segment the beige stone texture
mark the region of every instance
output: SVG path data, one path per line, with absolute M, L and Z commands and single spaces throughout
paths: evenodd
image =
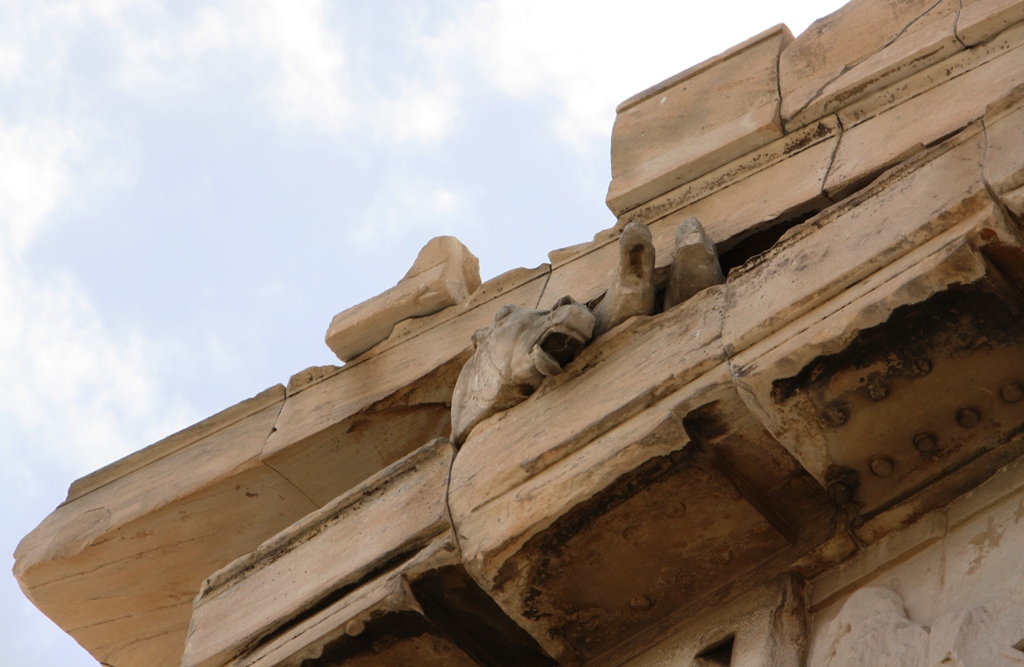
M 814 144 L 808 148 L 694 202 L 649 223 L 656 252 L 655 266 L 659 268 L 670 266 L 675 248 L 675 236 L 679 225 L 688 217 L 697 217 L 722 253 L 742 239 L 779 221 L 793 218 L 810 211 L 821 210 L 831 203 L 823 196 L 823 186 L 839 139 L 833 137 Z M 567 263 L 553 269 L 541 301 L 541 307 L 551 307 L 561 296 L 570 295 L 582 302 L 590 302 L 605 292 L 609 284 L 609 276 L 619 261 L 618 246 L 614 243 L 605 243 Z M 831 133 L 836 131 L 835 120 L 822 122 L 822 127 Z
M 728 353 L 733 356 L 888 264 L 939 233 L 979 211 L 989 200 L 980 177 L 985 142 L 979 126 L 892 170 L 867 189 L 810 220 L 801 231 L 729 276 L 728 307 L 723 337 Z
M 334 593 L 363 583 L 397 558 L 404 559 L 422 549 L 451 529 L 444 495 L 455 448 L 445 440 L 436 440 L 378 473 L 359 486 L 301 520 L 209 577 L 197 597 L 182 667 L 220 667 L 244 652 L 254 642 L 270 635 L 291 619 L 301 619 L 306 610 L 314 609 Z
M 1018 47 L 844 132 L 833 166 L 825 186 L 830 196 L 841 197 L 873 178 L 883 170 L 983 117 L 987 106 L 1005 96 L 1024 81 L 1024 50 Z
M 998 398 L 1002 387 L 1024 375 L 1024 336 L 1015 314 L 1020 306 L 1017 288 L 1009 285 L 977 246 L 1019 243 L 1015 231 L 998 218 L 998 209 L 991 208 L 936 241 L 943 244 L 932 256 L 913 262 L 904 272 L 826 316 L 808 315 L 816 323 L 760 357 L 745 353 L 734 358 L 737 380 L 748 403 L 773 433 L 830 492 L 836 466 L 856 472 L 860 486 L 851 490 L 862 514 L 872 516 L 999 445 L 1016 424 L 1024 420 L 1024 406 Z M 963 340 L 981 340 L 983 345 L 965 352 Z
M 786 576 L 773 580 L 709 614 L 690 619 L 667 632 L 665 637 L 639 656 L 622 663 L 622 667 L 676 667 L 682 665 L 697 667 L 717 667 L 724 664 L 740 667 L 790 667 L 802 665 L 806 656 L 807 632 L 807 619 L 804 607 L 805 584 L 797 577 Z M 724 643 L 726 649 L 713 650 Z
M 447 319 L 415 336 L 347 366 L 342 371 L 288 398 L 261 458 L 320 505 L 325 504 L 370 475 L 436 437 L 446 437 L 450 432 L 450 409 L 452 396 L 460 370 L 472 353 L 472 333 L 490 324 L 498 310 L 506 304 L 534 307 L 546 282 L 546 271 L 524 284 L 493 292 L 495 297 Z
M 616 264 L 608 278 L 609 286 L 603 297 L 593 310 L 596 321 L 594 334 L 599 335 L 608 331 L 632 317 L 653 315 L 655 309 L 656 283 L 655 272 L 655 250 L 650 230 L 642 222 L 634 221 L 624 227 L 618 243 L 618 255 Z
M 441 236 L 433 239 L 421 250 L 411 269 L 396 286 L 371 299 L 345 310 L 334 317 L 325 337 L 328 347 L 343 361 L 348 362 L 388 338 L 396 324 L 407 319 L 428 315 L 466 300 L 481 284 L 478 259 L 453 236 Z
M 1008 96 L 989 106 L 984 118 L 984 124 L 987 141 L 984 170 L 984 174 L 986 181 L 996 195 L 1003 195 L 1024 186 L 1024 153 L 1021 149 L 1024 144 L 1024 84 L 1014 89 Z
M 849 129 L 915 97 L 962 75 L 1020 46 L 1024 41 L 1024 23 L 1007 30 L 991 40 L 959 52 L 908 77 L 852 102 L 837 113 L 844 128 Z
M 449 504 L 469 572 L 538 642 L 565 665 L 590 660 L 759 563 L 796 541 L 796 529 L 825 508 L 822 490 L 751 416 L 735 393 L 721 352 L 708 356 L 723 288 L 712 287 L 672 310 L 653 318 L 637 319 L 593 343 L 564 373 L 525 402 L 479 425 L 462 448 L 454 466 Z M 518 446 L 507 447 L 511 436 Z
M 793 39 L 787 27 L 779 25 L 708 61 L 675 76 L 633 97 L 619 105 L 612 135 L 612 177 L 606 201 L 613 213 L 619 215 L 779 138 L 782 134 L 779 118 L 778 63 L 779 52 Z
M 935 529 L 921 530 L 914 525 L 905 529 L 906 536 L 892 536 L 896 540 L 912 546 L 915 534 L 921 542 L 908 557 L 899 557 L 880 565 L 874 576 L 864 582 L 861 570 L 855 568 L 849 583 L 861 587 L 884 587 L 898 595 L 911 622 L 931 630 L 926 665 L 932 667 L 949 664 L 1001 666 L 1020 664 L 1024 657 L 1016 648 L 1024 637 L 1024 609 L 1019 601 L 1024 593 L 1024 567 L 1019 555 L 1024 542 L 1024 470 L 1019 461 L 1004 468 L 984 484 L 936 514 L 949 516 L 946 531 L 942 533 L 943 517 L 928 519 Z M 829 652 L 823 647 L 831 641 L 828 629 L 849 599 L 844 597 L 815 612 L 812 624 L 812 658 Z M 840 582 L 843 569 L 820 578 Z M 808 667 L 818 667 L 829 664 L 811 659 Z M 866 667 L 878 663 L 847 663 Z M 816 579 L 811 586 L 816 589 L 820 583 Z
M 453 474 L 451 492 L 452 511 L 461 516 L 499 496 L 620 423 L 724 361 L 725 357 L 720 341 L 721 310 L 724 299 L 722 288 L 712 288 L 668 313 L 652 318 L 637 318 L 592 343 L 561 375 L 549 379 L 528 400 L 479 424 L 462 448 Z M 625 348 L 642 348 L 646 353 L 628 353 Z M 487 480 L 484 484 L 477 471 L 487 471 Z M 517 446 L 507 447 L 510 436 Z M 595 395 L 594 387 L 605 388 Z
M 803 109 L 785 120 L 788 129 L 804 126 L 827 114 L 832 113 L 865 96 L 948 58 L 964 48 L 955 35 L 955 26 L 960 7 L 960 0 L 941 0 L 884 47 L 855 64 L 822 87 Z
M 285 479 L 259 461 L 259 455 L 281 409 L 285 388 L 278 386 L 94 474 L 73 486 L 68 499 L 21 542 L 16 553 L 15 574 L 27 597 L 101 661 L 113 665 L 144 665 L 176 667 L 181 659 L 193 600 L 205 576 L 254 548 L 267 537 L 315 509 L 315 505 Z
M 789 159 L 839 134 L 841 130 L 838 120 L 835 116 L 830 116 L 778 139 L 690 182 L 680 186 L 621 216 L 618 222 L 618 229 L 634 219 L 649 223 L 736 184 L 743 180 Z M 563 257 L 570 258 L 576 257 L 593 248 L 593 244 L 581 244 L 558 254 L 560 262 L 552 262 L 555 267 L 567 262 Z M 606 232 L 600 232 L 594 240 L 603 239 Z
M 1024 21 L 1024 3 L 1020 0 L 962 0 L 962 6 L 957 24 L 957 35 L 964 44 L 971 46 L 991 39 L 1011 26 Z
M 780 58 L 779 73 L 782 98 L 782 118 L 788 121 L 810 103 L 818 98 L 823 90 L 849 70 L 889 46 L 916 21 L 938 3 L 933 0 L 906 0 L 899 2 L 890 2 L 883 0 L 853 0 L 835 12 L 817 20 L 784 50 Z

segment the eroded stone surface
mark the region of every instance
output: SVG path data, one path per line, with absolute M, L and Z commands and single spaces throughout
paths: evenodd
M 396 324 L 406 319 L 428 315 L 465 300 L 480 286 L 479 263 L 476 257 L 454 237 L 444 236 L 432 239 L 420 252 L 411 269 L 396 286 L 373 298 L 346 310 L 334 317 L 326 335 L 327 346 L 343 361 L 350 361 L 387 338 Z
M 16 552 L 14 573 L 27 597 L 101 661 L 114 665 L 149 665 L 155 667 L 178 667 L 191 613 L 192 601 L 205 577 L 317 507 L 299 491 L 258 459 L 282 406 L 285 389 L 279 385 L 237 407 L 228 410 L 92 476 L 92 482 L 103 478 L 103 485 L 79 485 L 72 497 L 23 539 Z
M 786 26 L 777 26 L 709 61 L 669 79 L 619 105 L 612 136 L 612 178 L 607 197 L 608 206 L 617 216 L 780 137 L 782 132 L 778 114 L 778 55 L 793 38 Z
M 731 275 L 724 339 L 729 352 L 734 355 L 893 261 L 932 237 L 991 203 L 981 179 L 985 139 L 978 126 L 893 170 L 865 190 L 810 220 L 801 231 L 773 248 L 758 260 Z
M 912 23 L 935 5 L 935 0 L 909 0 L 898 2 L 888 2 L 884 0 L 853 0 L 835 12 L 814 22 L 781 53 L 779 73 L 782 96 L 782 118 L 789 120 L 818 96 L 823 89 L 849 69 L 881 50 L 899 35 Z
M 720 265 L 716 248 L 696 217 L 691 216 L 683 221 L 677 230 L 669 283 L 666 289 L 664 307 L 668 309 L 690 298 L 707 287 L 723 283 L 725 279 Z
M 899 667 L 1011 667 L 1024 665 L 1024 653 L 1014 647 L 1024 627 L 1024 605 L 1012 600 L 996 598 L 970 608 L 949 614 L 936 620 L 929 629 L 908 618 L 902 597 L 887 587 L 868 587 L 854 592 L 817 642 L 808 667 L 874 667 L 880 665 Z
M 1024 3 L 1019 0 L 962 0 L 962 7 L 957 25 L 957 34 L 960 40 L 969 46 L 983 42 L 989 39 L 1013 25 L 1024 21 Z
M 1007 52 L 858 125 L 844 133 L 825 187 L 830 196 L 841 197 L 874 177 L 883 170 L 921 151 L 928 146 L 982 118 L 988 105 L 1001 99 L 1024 81 L 1024 49 L 1018 46 Z
M 800 127 L 897 81 L 909 77 L 935 63 L 945 60 L 964 48 L 955 33 L 955 26 L 960 7 L 960 0 L 941 0 L 913 22 L 892 41 L 887 43 L 877 52 L 868 54 L 864 59 L 849 66 L 834 80 L 827 83 L 805 107 L 786 120 L 787 128 Z M 835 33 L 827 33 L 830 45 L 834 45 Z M 896 11 L 902 11 L 902 6 L 912 3 L 898 3 Z
M 598 336 L 634 316 L 644 316 L 653 314 L 655 307 L 655 251 L 650 230 L 641 222 L 631 222 L 624 228 L 618 243 L 618 263 L 612 275 L 609 287 L 601 301 L 593 310 L 596 321 L 593 335 Z

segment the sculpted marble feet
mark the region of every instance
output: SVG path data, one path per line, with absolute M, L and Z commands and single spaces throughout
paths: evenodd
M 702 290 L 726 282 L 720 265 L 715 244 L 707 235 L 696 217 L 691 216 L 682 222 L 677 230 L 674 253 L 669 282 L 665 296 L 664 310 L 666 310 L 690 298 Z
M 613 275 L 612 282 L 606 294 L 594 311 L 596 318 L 595 336 L 613 328 L 631 317 L 638 315 L 652 315 L 655 309 L 655 285 L 654 274 L 655 252 L 651 233 L 644 224 L 634 221 L 625 226 L 619 241 L 619 263 Z

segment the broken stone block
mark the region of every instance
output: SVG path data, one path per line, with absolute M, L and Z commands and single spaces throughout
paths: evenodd
M 794 139 L 811 144 L 805 150 L 783 150 L 788 157 L 680 208 L 667 200 L 654 202 L 658 214 L 652 214 L 649 226 L 656 253 L 655 264 L 656 272 L 671 265 L 678 225 L 687 217 L 694 216 L 701 220 L 710 238 L 725 251 L 752 235 L 774 224 L 820 210 L 831 204 L 822 191 L 838 139 L 838 125 L 833 117 L 818 124 L 817 131 Z M 541 307 L 551 307 L 562 295 L 569 294 L 582 302 L 589 302 L 601 295 L 608 287 L 608 277 L 619 260 L 619 248 L 615 242 L 608 242 L 553 269 L 541 301 Z M 632 221 L 630 213 L 619 221 L 622 226 Z M 824 137 L 820 142 L 816 140 L 817 133 Z M 659 217 L 667 209 L 669 213 Z
M 683 72 L 619 104 L 612 136 L 612 177 L 606 201 L 613 213 L 619 215 L 783 136 L 779 119 L 778 54 L 793 38 L 788 29 L 781 24 L 704 63 Z
M 804 664 L 807 645 L 806 583 L 796 576 L 786 575 L 770 581 L 735 600 L 729 601 L 690 617 L 658 637 L 646 638 L 644 652 L 621 664 L 625 667 L 661 667 L 669 665 L 685 665 L 689 667 L 719 667 L 723 665 L 737 665 L 745 667 L 786 667 Z
M 989 106 L 984 117 L 984 124 L 986 139 L 986 147 L 984 171 L 985 178 L 994 193 L 999 196 L 1010 209 L 1019 214 L 1019 206 L 1015 203 L 1017 199 L 1012 193 L 1024 186 L 1024 160 L 1021 149 L 1024 144 L 1024 84 L 1016 88 L 1005 98 Z
M 673 258 L 668 286 L 666 290 L 664 308 L 668 309 L 690 298 L 707 287 L 724 283 L 725 279 L 718 258 L 717 250 L 714 243 L 707 235 L 696 217 L 691 216 L 681 223 L 676 233 L 676 248 Z
M 645 225 L 639 222 L 632 222 L 625 226 L 618 243 L 618 263 L 611 276 L 610 286 L 601 301 L 593 310 L 596 321 L 594 335 L 600 335 L 634 316 L 653 314 L 655 307 L 655 252 L 651 233 Z
M 186 667 L 222 666 L 242 653 L 247 646 L 275 632 L 284 624 L 302 618 L 305 610 L 316 609 L 338 592 L 359 585 L 396 559 L 405 560 L 449 530 L 445 500 L 448 474 L 455 451 L 448 441 L 438 440 L 395 463 L 356 488 L 299 521 L 207 579 L 197 599 L 182 665 Z
M 982 118 L 988 105 L 998 101 L 1024 82 L 1024 49 L 1019 44 L 1002 55 L 921 94 L 844 132 L 825 186 L 827 193 L 834 198 L 844 197 L 877 176 L 882 171 Z
M 1006 445 L 1024 422 L 1024 325 L 1021 318 L 1020 280 L 1007 281 L 1007 275 L 1020 275 L 1024 249 L 1014 225 L 1006 221 L 993 203 L 864 281 L 845 294 L 732 359 L 736 381 L 746 402 L 772 433 L 840 503 L 855 502 L 862 517 L 871 518 L 987 453 Z M 914 502 L 916 516 L 950 500 L 940 494 Z
M 1002 32 L 1011 26 L 1024 21 L 1024 3 L 1020 0 L 962 0 L 962 6 L 957 24 L 957 35 L 962 42 L 968 46 L 972 46 L 990 39 Z
M 579 664 L 595 658 L 793 543 L 798 537 L 796 528 L 829 507 L 820 488 L 752 416 L 735 392 L 722 356 L 707 357 L 706 347 L 716 347 L 713 330 L 722 289 L 712 287 L 675 309 L 654 317 L 634 320 L 609 338 L 597 340 L 560 376 L 525 402 L 480 424 L 463 446 L 453 468 L 449 503 L 469 574 L 561 664 Z
M 813 124 L 795 131 L 696 179 L 672 190 L 619 217 L 617 228 L 635 220 L 648 224 L 724 190 L 738 188 L 743 181 L 771 168 L 775 183 L 786 182 L 788 187 L 776 187 L 761 193 L 761 199 L 755 199 L 759 205 L 736 215 L 736 218 L 767 215 L 771 217 L 757 220 L 773 219 L 770 204 L 768 211 L 762 212 L 759 207 L 771 203 L 769 198 L 781 196 L 803 182 L 813 180 L 820 170 L 822 183 L 835 146 L 833 141 L 824 167 L 818 168 L 819 157 L 808 162 L 795 159 L 800 155 L 840 135 L 841 129 L 836 116 L 828 116 Z M 744 197 L 735 196 L 732 203 L 734 207 L 740 207 L 747 203 Z M 607 232 L 601 232 L 595 238 L 596 243 Z M 784 177 L 781 173 L 784 169 L 788 172 Z M 579 256 L 583 252 L 576 252 L 573 256 Z M 709 230 L 712 237 L 717 236 Z
M 591 338 L 594 331 L 595 319 L 589 308 L 566 296 L 549 311 L 526 309 L 511 305 L 501 308 L 491 326 L 473 333 L 474 352 L 461 371 L 452 397 L 452 441 L 460 445 L 478 423 L 523 401 L 535 392 L 544 378 L 559 374 Z
M 955 26 L 961 0 L 942 0 L 915 21 L 893 41 L 861 61 L 852 65 L 836 79 L 827 83 L 805 107 L 794 115 L 785 119 L 787 129 L 804 126 L 827 114 L 832 113 L 869 94 L 902 79 L 909 77 L 933 64 L 944 60 L 964 48 L 955 35 Z
M 924 667 L 930 634 L 927 629 L 909 619 L 900 595 L 887 588 L 869 587 L 854 593 L 842 608 L 839 614 L 829 625 L 823 637 L 819 638 L 809 662 L 809 667 L 855 667 L 882 664 L 893 667 Z
M 889 172 L 865 190 L 806 222 L 802 230 L 751 262 L 729 274 L 728 310 L 723 338 L 730 355 L 735 355 L 945 230 L 992 204 L 980 177 L 985 141 L 980 126 L 976 126 Z
M 18 544 L 13 571 L 28 598 L 103 663 L 115 665 L 151 665 L 155 667 L 178 667 L 193 602 L 204 578 L 317 507 L 285 479 L 258 460 L 285 399 L 284 387 L 278 386 L 73 483 L 68 499 Z
M 335 316 L 326 334 L 326 344 L 343 361 L 348 362 L 388 338 L 396 324 L 406 319 L 428 315 L 466 300 L 481 284 L 478 259 L 454 237 L 443 236 L 432 239 L 420 252 L 411 269 L 396 286 Z
M 448 441 L 437 440 L 393 465 L 348 494 L 294 524 L 252 552 L 209 577 L 196 601 L 182 667 L 284 667 L 288 665 L 325 666 L 396 664 L 517 667 L 555 665 L 523 630 L 510 621 L 465 573 L 446 511 L 447 478 L 455 451 Z
M 906 0 L 899 2 L 889 2 L 885 0 L 854 0 L 831 14 L 815 21 L 781 53 L 779 67 L 779 77 L 782 99 L 781 116 L 788 121 L 820 95 L 822 90 L 854 66 L 884 49 L 911 24 L 936 4 L 935 0 Z
M 547 271 L 516 272 L 523 282 L 503 282 L 482 303 L 472 299 L 467 308 L 414 336 L 346 365 L 343 370 L 288 397 L 261 459 L 322 506 L 360 482 L 436 437 L 447 437 L 451 431 L 450 405 L 460 371 L 472 354 L 472 333 L 490 324 L 501 307 L 508 304 L 534 309 L 547 279 Z

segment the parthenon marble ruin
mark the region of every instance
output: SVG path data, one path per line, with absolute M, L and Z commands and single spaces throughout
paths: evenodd
M 14 572 L 25 596 L 108 667 L 574 666 L 605 667 L 1005 667 L 1024 664 L 1024 56 L 1024 0 L 854 0 L 796 37 L 779 25 L 620 103 L 613 127 L 608 205 L 618 222 L 586 242 L 549 252 L 550 263 L 481 281 L 477 259 L 454 237 L 434 238 L 395 287 L 332 318 L 325 341 L 344 364 L 309 370 L 71 484 L 67 498 L 18 547 Z

